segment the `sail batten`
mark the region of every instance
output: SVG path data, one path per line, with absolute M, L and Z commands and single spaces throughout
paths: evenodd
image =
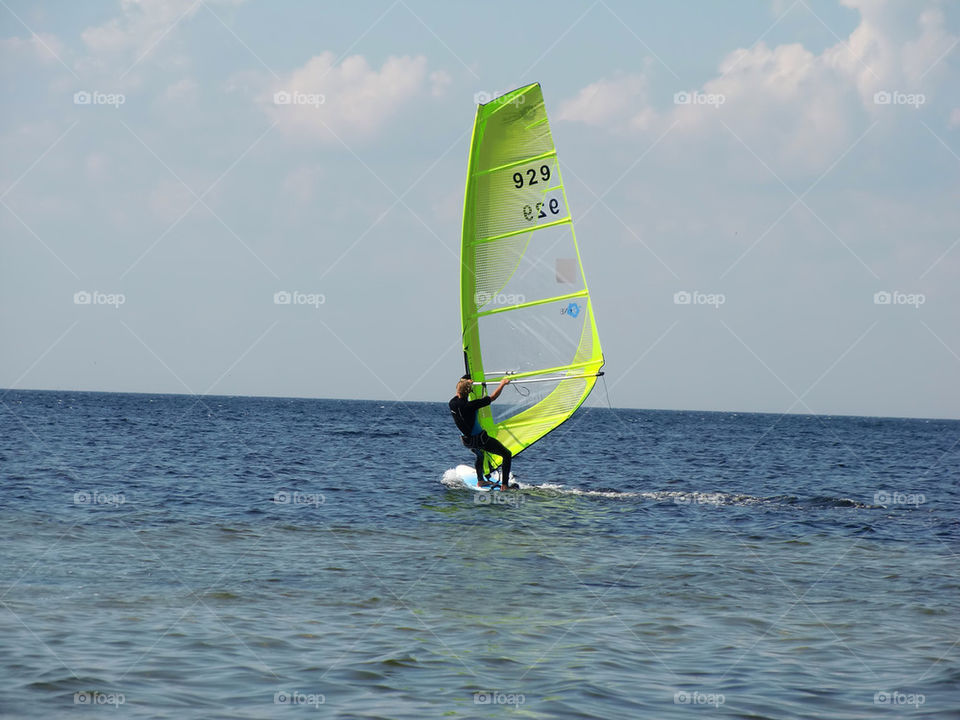
M 478 107 L 471 144 L 465 194 L 461 249 L 461 316 L 465 365 L 476 384 L 477 397 L 482 391 L 480 382 L 506 374 L 527 379 L 520 390 L 507 388 L 496 403 L 479 411 L 480 426 L 516 454 L 539 439 L 570 417 L 591 392 L 604 361 L 590 297 L 540 86 L 533 84 L 517 89 Z M 490 469 L 499 463 L 497 456 L 487 456 Z M 497 368 L 496 372 L 485 372 L 485 367 Z
M 480 176 L 492 173 L 498 171 L 515 167 L 530 162 L 534 162 L 538 160 L 554 157 L 556 153 L 555 149 L 547 152 L 531 157 L 518 160 L 485 170 L 476 172 L 475 175 Z
M 568 224 L 573 221 L 568 217 L 563 219 L 554 221 L 549 223 L 534 227 L 517 230 L 488 237 L 478 237 L 476 240 L 477 243 L 484 243 L 491 242 L 531 232 L 538 230 L 563 224 Z M 562 189 L 562 186 L 559 186 L 555 189 Z
M 483 317 L 503 312 L 507 312 L 552 302 L 580 298 L 588 296 L 588 292 L 585 290 L 579 292 L 532 301 L 484 311 L 478 311 L 477 317 Z

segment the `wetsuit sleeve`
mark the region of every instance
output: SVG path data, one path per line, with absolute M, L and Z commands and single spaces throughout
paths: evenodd
M 467 402 L 465 406 L 468 411 L 473 411 L 478 410 L 483 407 L 490 405 L 492 401 L 489 396 L 485 396 L 478 399 Z

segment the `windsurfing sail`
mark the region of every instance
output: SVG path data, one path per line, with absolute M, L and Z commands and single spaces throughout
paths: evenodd
M 591 393 L 604 362 L 591 302 L 540 86 L 535 83 L 512 91 L 478 106 L 470 149 L 463 215 L 460 276 L 462 337 L 466 372 L 475 382 L 473 398 L 484 394 L 482 383 L 496 383 L 508 373 L 514 380 L 496 403 L 479 410 L 479 425 L 516 455 L 568 419 Z M 486 455 L 487 471 L 499 466 L 499 456 Z

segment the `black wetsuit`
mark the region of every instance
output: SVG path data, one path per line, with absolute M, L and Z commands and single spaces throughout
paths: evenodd
M 477 413 L 479 409 L 488 405 L 493 401 L 487 396 L 474 400 L 466 400 L 456 396 L 449 401 L 449 407 L 455 423 L 462 434 L 463 444 L 474 452 L 476 456 L 475 465 L 478 481 L 484 477 L 483 469 L 484 465 L 484 451 L 497 455 L 502 458 L 501 476 L 505 485 L 510 475 L 512 453 L 498 441 L 490 436 L 481 428 L 477 419 Z

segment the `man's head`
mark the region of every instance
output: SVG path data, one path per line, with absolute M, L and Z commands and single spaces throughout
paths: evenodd
M 471 391 L 473 385 L 472 380 L 465 378 L 461 378 L 458 382 L 456 388 L 457 395 L 462 398 L 466 398 Z

